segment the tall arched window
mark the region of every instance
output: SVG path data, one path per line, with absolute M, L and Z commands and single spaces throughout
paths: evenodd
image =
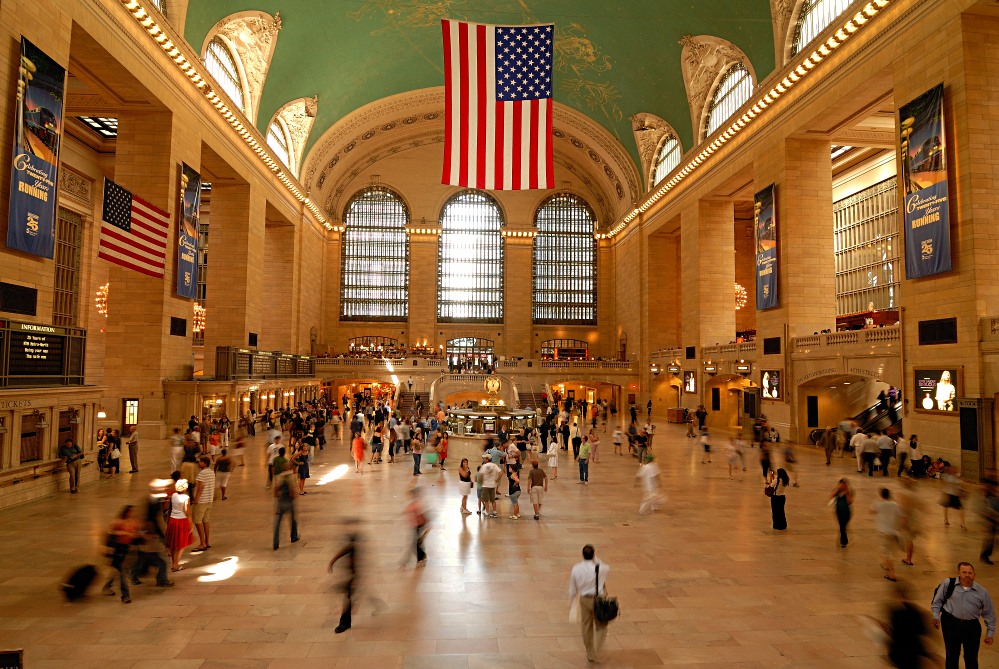
M 708 111 L 705 132 L 706 138 L 723 125 L 725 121 L 751 97 L 754 87 L 751 75 L 745 65 L 741 62 L 733 65 L 725 72 L 715 89 Z
M 796 55 L 806 45 L 822 32 L 841 14 L 849 7 L 853 0 L 804 0 L 800 10 L 795 28 L 791 49 L 791 56 Z
M 225 92 L 242 112 L 246 112 L 243 87 L 242 87 L 236 60 L 238 57 L 220 37 L 214 37 L 206 49 L 204 57 L 205 64 L 208 71 Z
M 682 155 L 682 148 L 678 139 L 671 134 L 666 136 L 661 144 L 656 157 L 655 170 L 653 180 L 653 185 L 657 185 L 661 181 L 678 166 Z
M 535 219 L 537 234 L 534 241 L 533 276 L 533 322 L 537 324 L 596 324 L 596 241 L 594 236 L 595 218 L 590 208 L 580 197 L 567 193 L 552 195 L 538 209 Z
M 375 186 L 364 190 L 354 196 L 347 205 L 344 216 L 344 230 L 342 239 L 341 320 L 384 321 L 405 321 L 408 316 L 409 242 L 405 228 L 409 220 L 408 210 L 400 197 L 385 187 Z
M 476 191 L 464 191 L 452 197 L 442 209 L 438 261 L 438 320 L 444 322 L 502 323 L 504 314 L 504 244 L 502 234 L 503 220 L 501 211 L 495 200 L 487 194 Z
M 293 169 L 293 165 L 291 149 L 291 142 L 285 129 L 277 122 L 272 122 L 269 127 L 267 132 L 266 141 L 268 145 L 273 151 L 278 159 L 287 167 Z
M 166 8 L 166 0 L 151 0 L 151 4 L 165 16 L 167 15 Z

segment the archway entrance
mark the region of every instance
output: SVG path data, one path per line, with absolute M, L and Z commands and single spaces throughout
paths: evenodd
M 752 420 L 746 412 L 743 399 L 744 389 L 754 387 L 754 383 L 748 378 L 738 374 L 720 374 L 707 379 L 705 386 L 705 404 L 709 413 L 706 424 L 715 429 L 734 432 L 747 427 L 751 424 Z
M 836 425 L 846 418 L 855 419 L 862 430 L 886 429 L 898 422 L 901 412 L 893 416 L 878 407 L 878 394 L 883 390 L 887 391 L 889 384 L 857 375 L 829 374 L 810 379 L 800 384 L 797 389 L 797 411 L 798 441 L 814 440 L 818 430 Z

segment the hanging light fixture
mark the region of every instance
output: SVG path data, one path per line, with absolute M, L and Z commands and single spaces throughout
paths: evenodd
M 194 332 L 199 333 L 203 332 L 205 328 L 206 318 L 206 311 L 205 307 L 195 302 L 193 309 L 194 311 L 192 328 Z
M 107 318 L 108 312 L 109 283 L 105 283 L 96 290 L 95 305 L 98 312 L 100 314 Z
M 46 429 L 50 426 L 45 419 L 44 415 L 37 409 L 31 414 L 35 419 L 35 425 L 36 429 L 42 430 Z
M 737 282 L 734 284 L 735 294 L 735 309 L 740 310 L 746 306 L 748 299 L 747 289 Z

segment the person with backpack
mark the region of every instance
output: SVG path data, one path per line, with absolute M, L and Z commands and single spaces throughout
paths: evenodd
M 931 606 L 934 628 L 943 630 L 947 669 L 958 669 L 960 654 L 963 646 L 966 669 L 979 669 L 978 656 L 981 640 L 981 626 L 978 618 L 984 618 L 986 625 L 985 645 L 992 645 L 996 627 L 996 613 L 989 593 L 980 585 L 975 584 L 976 573 L 973 564 L 961 561 L 957 566 L 959 576 L 945 579 L 937 586 Z
M 282 463 L 275 462 L 275 468 L 281 466 L 280 470 L 276 469 L 273 488 L 276 501 L 276 507 L 273 537 L 273 550 L 279 550 L 279 532 L 282 519 L 286 514 L 290 514 L 290 536 L 292 544 L 301 540 L 298 531 L 295 502 L 297 490 L 294 480 L 295 474 L 283 466 L 286 462 L 281 457 Z

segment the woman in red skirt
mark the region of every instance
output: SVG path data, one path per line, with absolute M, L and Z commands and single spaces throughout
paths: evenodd
M 180 478 L 175 485 L 175 490 L 170 499 L 170 515 L 166 535 L 166 544 L 170 551 L 172 560 L 172 572 L 181 570 L 180 558 L 183 550 L 192 543 L 191 539 L 192 529 L 190 518 L 190 497 L 186 494 L 188 489 L 188 481 Z

